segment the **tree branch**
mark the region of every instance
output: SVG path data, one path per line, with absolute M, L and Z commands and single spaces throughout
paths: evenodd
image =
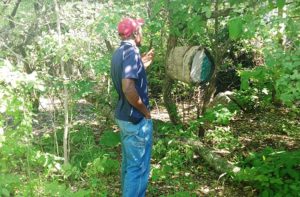
M 209 18 L 206 19 L 214 18 L 223 17 L 230 15 L 228 14 L 234 9 L 230 8 L 226 8 L 228 9 L 220 10 L 216 10 L 213 12 L 212 13 L 211 17 Z
M 16 3 L 14 8 L 10 16 L 9 17 L 9 24 L 11 29 L 15 27 L 15 25 L 13 21 L 13 17 L 14 18 L 16 14 L 18 9 L 21 2 L 21 0 L 18 0 L 17 3 Z

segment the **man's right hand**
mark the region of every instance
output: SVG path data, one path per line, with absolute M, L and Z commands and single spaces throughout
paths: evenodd
M 146 114 L 145 117 L 147 119 L 151 119 L 151 115 L 150 112 Z

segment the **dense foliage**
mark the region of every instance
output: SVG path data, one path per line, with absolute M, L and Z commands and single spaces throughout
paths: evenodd
M 300 136 L 299 110 L 300 92 L 300 2 L 295 0 L 238 1 L 234 0 L 219 1 L 171 0 L 128 1 L 123 0 L 97 1 L 7 0 L 0 3 L 0 135 L 0 196 L 119 196 L 120 142 L 118 130 L 113 121 L 113 110 L 117 97 L 110 80 L 109 73 L 111 54 L 120 42 L 115 28 L 118 21 L 125 16 L 142 17 L 147 21 L 143 28 L 144 40 L 141 53 L 155 48 L 155 60 L 148 73 L 151 102 L 155 119 L 155 140 L 153 152 L 151 180 L 148 191 L 149 196 L 239 196 L 245 192 L 253 196 L 299 196 L 300 180 L 299 142 Z M 216 81 L 214 89 L 218 92 L 232 90 L 231 94 L 225 96 L 225 101 L 216 99 L 221 97 L 215 96 L 215 100 L 201 114 L 197 106 L 202 97 L 199 85 L 172 81 L 172 87 L 166 88 L 165 62 L 171 46 L 202 45 L 212 52 L 217 66 Z M 201 143 L 205 147 L 241 169 L 238 173 L 226 172 L 221 173 L 211 167 L 196 145 L 186 144 L 187 139 Z M 176 125 L 162 118 L 165 94 L 172 103 L 172 110 L 181 122 Z M 69 156 L 67 164 L 64 155 L 66 150 Z M 55 2 L 59 3 L 59 11 L 55 9 Z M 67 126 L 70 132 L 65 137 Z M 67 141 L 67 149 L 62 145 Z

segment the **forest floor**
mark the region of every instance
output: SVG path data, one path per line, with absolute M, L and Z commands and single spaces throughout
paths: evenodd
M 280 151 L 291 151 L 300 149 L 300 119 L 299 112 L 294 112 L 285 108 L 270 107 L 264 109 L 236 115 L 227 126 L 218 126 L 210 124 L 204 128 L 208 131 L 204 138 L 200 139 L 205 145 L 225 159 L 230 162 L 235 163 L 239 161 L 239 159 L 248 157 L 251 153 L 255 153 L 261 151 L 266 148 L 271 148 Z M 199 196 L 257 196 L 257 192 L 255 188 L 244 183 L 237 183 L 232 181 L 229 176 L 218 173 L 203 160 L 200 155 L 194 155 L 194 160 L 186 163 L 184 169 L 181 170 L 179 174 L 173 176 L 163 182 L 159 183 L 153 181 L 151 182 L 153 190 L 157 191 L 157 194 L 181 194 L 176 192 L 181 191 L 188 191 Z M 233 134 L 228 137 L 227 132 Z M 218 132 L 218 129 L 225 132 Z M 211 133 L 218 133 L 212 136 Z M 182 196 L 186 196 L 184 192 Z M 189 187 L 194 189 L 188 189 Z
M 230 197 L 241 196 L 257 196 L 257 192 L 255 188 L 247 184 L 234 182 L 229 175 L 216 172 L 213 168 L 208 165 L 201 156 L 193 151 L 190 146 L 182 147 L 172 139 L 172 132 L 177 132 L 181 130 L 171 124 L 165 109 L 161 107 L 153 110 L 152 114 L 155 126 L 155 130 L 152 163 L 152 170 L 150 182 L 148 189 L 148 196 L 226 196 Z M 218 126 L 211 124 L 205 128 L 208 135 L 200 139 L 204 144 L 230 162 L 235 163 L 241 158 L 245 158 L 251 153 L 260 151 L 267 147 L 270 147 L 276 150 L 296 150 L 300 148 L 300 116 L 295 112 L 282 108 L 269 107 L 270 108 L 247 113 L 242 113 L 237 115 L 230 121 L 229 125 L 223 126 Z M 104 130 L 109 129 L 118 132 L 117 126 L 112 123 L 106 125 L 98 122 L 97 115 L 93 114 L 92 105 L 88 103 L 84 103 L 79 109 L 74 117 L 73 122 L 85 128 L 84 132 L 88 132 L 94 137 L 95 141 L 85 146 L 90 146 L 95 151 L 103 149 L 113 155 L 119 162 L 121 158 L 120 151 L 120 145 L 112 148 L 106 149 L 101 146 L 97 145 Z M 44 135 L 53 132 L 53 111 L 45 108 L 37 118 L 37 123 L 34 128 L 34 134 L 41 137 L 40 143 L 44 143 L 41 147 L 45 147 Z M 120 181 L 118 170 L 117 173 L 105 174 L 95 178 L 105 178 L 101 183 L 106 191 L 107 196 L 120 196 Z M 80 155 L 84 148 L 85 144 L 71 137 L 71 143 L 80 143 L 78 144 L 71 144 L 71 154 L 77 151 L 76 155 Z M 79 181 L 74 180 L 69 183 L 75 188 L 80 187 L 90 189 L 90 185 L 84 181 L 88 177 L 84 177 Z M 229 137 L 222 132 L 217 135 L 212 135 L 216 130 L 229 131 L 232 135 Z M 92 162 L 95 156 L 90 156 L 86 162 Z M 83 136 L 72 132 L 71 135 L 76 135 Z

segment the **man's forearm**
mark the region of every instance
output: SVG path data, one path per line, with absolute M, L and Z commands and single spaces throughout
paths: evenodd
M 146 118 L 151 118 L 150 112 L 149 111 L 146 106 L 142 101 L 134 85 L 134 82 L 126 83 L 123 82 L 122 85 L 123 92 L 125 96 L 129 103 L 142 113 Z

